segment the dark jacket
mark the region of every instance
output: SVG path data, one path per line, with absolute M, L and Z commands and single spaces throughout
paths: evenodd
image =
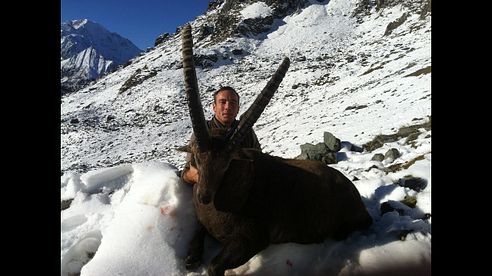
M 238 119 L 234 121 L 230 128 L 228 128 L 217 120 L 215 116 L 210 120 L 206 121 L 209 132 L 213 135 L 221 134 L 219 135 L 227 135 L 233 132 L 239 123 Z M 261 150 L 261 146 L 255 133 L 252 128 L 245 136 L 243 140 L 240 145 L 243 148 L 255 148 Z M 181 173 L 181 179 L 184 173 L 189 170 L 190 164 L 196 167 L 194 160 L 191 153 L 187 154 L 186 162 L 185 166 Z M 193 133 L 190 138 L 189 145 L 196 138 Z

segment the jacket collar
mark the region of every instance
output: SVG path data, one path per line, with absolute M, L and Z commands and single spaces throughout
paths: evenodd
M 215 127 L 213 128 L 227 129 L 227 130 L 231 129 L 235 129 L 240 121 L 236 120 L 232 123 L 231 127 L 228 127 L 222 124 L 214 115 L 212 119 L 211 120 L 211 126 Z

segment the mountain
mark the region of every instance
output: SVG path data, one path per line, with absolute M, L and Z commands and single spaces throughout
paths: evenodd
M 196 71 L 206 117 L 211 118 L 212 92 L 221 86 L 228 85 L 236 87 L 241 96 L 241 114 L 251 104 L 285 56 L 291 58 L 291 66 L 278 90 L 254 127 L 265 152 L 288 158 L 299 156 L 301 144 L 318 142 L 324 131 L 329 131 L 342 140 L 361 146 L 378 136 L 394 134 L 402 127 L 418 123 L 431 115 L 431 0 L 398 1 L 348 0 L 220 1 L 210 1 L 208 10 L 190 23 L 193 30 Z M 130 64 L 102 77 L 89 86 L 62 97 L 61 112 L 61 172 L 74 171 L 80 173 L 93 169 L 149 160 L 163 160 L 179 167 L 183 165 L 185 156 L 173 150 L 186 143 L 191 133 L 191 125 L 185 99 L 181 61 L 179 27 L 176 33 L 166 36 L 153 49 L 135 58 Z M 297 128 L 291 129 L 293 123 L 297 124 Z
M 240 94 L 241 113 L 247 110 L 286 55 L 291 59 L 291 65 L 278 89 L 253 128 L 265 153 L 285 158 L 295 158 L 306 144 L 321 145 L 328 131 L 340 140 L 340 149 L 336 154 L 337 163 L 328 165 L 338 170 L 353 182 L 374 222 L 368 231 L 357 232 L 342 241 L 326 240 L 318 244 L 273 244 L 241 266 L 228 271 L 228 275 L 430 275 L 432 241 L 431 112 L 431 0 L 262 0 L 210 0 L 208 10 L 191 22 L 197 78 L 206 119 L 211 117 L 212 92 L 221 86 L 234 86 Z M 61 251 L 62 275 L 207 275 L 206 266 L 221 248 L 210 238 L 204 245 L 203 267 L 188 272 L 183 262 L 196 221 L 190 185 L 184 184 L 176 174 L 184 165 L 186 155 L 174 149 L 186 144 L 192 132 L 184 88 L 179 30 L 184 26 L 179 26 L 176 33 L 159 35 L 154 48 L 135 58 L 125 67 L 120 67 L 78 91 L 61 97 Z
M 132 42 L 116 33 L 110 32 L 101 25 L 86 19 L 81 19 L 62 23 L 61 28 L 61 93 L 63 94 L 76 91 L 102 75 L 112 71 L 116 69 L 118 65 L 124 64 L 142 52 Z

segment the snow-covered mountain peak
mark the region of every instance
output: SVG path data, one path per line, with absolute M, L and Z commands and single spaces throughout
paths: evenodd
M 61 28 L 61 50 L 62 94 L 75 91 L 79 89 L 102 75 L 114 70 L 120 65 L 124 64 L 142 52 L 132 42 L 116 33 L 109 31 L 99 24 L 86 19 L 81 19 L 62 23 Z
M 76 29 L 78 29 L 82 27 L 88 23 L 89 21 L 86 19 L 82 19 L 78 20 L 75 20 L 71 21 L 71 25 Z
M 208 11 L 191 22 L 194 40 L 194 50 L 197 76 L 206 118 L 210 117 L 211 92 L 224 85 L 236 87 L 241 95 L 241 112 L 246 110 L 285 56 L 291 58 L 291 66 L 278 90 L 254 127 L 266 152 L 285 157 L 298 156 L 300 144 L 314 142 L 328 130 L 341 139 L 361 145 L 379 134 L 393 133 L 401 126 L 411 124 L 413 120 L 430 116 L 431 20 L 427 6 L 430 0 L 415 0 L 407 2 L 389 1 L 384 4 L 373 1 L 297 1 L 214 1 Z M 103 77 L 92 85 L 62 99 L 62 170 L 79 170 L 160 158 L 181 167 L 185 157 L 173 149 L 186 143 L 191 132 L 189 117 L 185 101 L 180 50 L 182 45 L 178 31 L 148 51 L 114 73 Z M 236 15 L 254 3 L 264 3 L 272 9 L 272 15 L 252 21 L 235 18 L 227 28 L 221 29 L 228 19 L 223 17 L 222 11 L 233 10 Z
M 282 82 L 253 128 L 265 153 L 283 158 L 302 158 L 301 146 L 326 147 L 326 131 L 339 139 L 340 150 L 335 153 L 336 163 L 327 165 L 338 170 L 354 183 L 374 221 L 370 229 L 338 242 L 328 240 L 319 244 L 274 244 L 242 266 L 226 273 L 239 275 L 430 275 L 431 247 L 431 135 L 431 0 L 211 0 L 207 11 L 192 21 L 193 48 L 199 92 L 206 119 L 211 118 L 212 93 L 222 86 L 233 86 L 240 95 L 240 116 L 253 102 L 286 55 L 292 62 Z M 184 260 L 194 227 L 190 223 L 196 218 L 191 200 L 191 186 L 183 183 L 177 175 L 185 163 L 186 154 L 174 150 L 188 142 L 192 129 L 184 87 L 179 26 L 176 33 L 159 36 L 156 46 L 86 87 L 61 98 L 62 275 L 169 275 L 206 275 L 206 266 L 219 249 L 206 246 L 203 265 L 197 271 L 186 271 Z M 313 151 L 314 159 L 321 160 L 326 157 Z M 89 48 L 84 56 L 92 55 L 96 48 Z

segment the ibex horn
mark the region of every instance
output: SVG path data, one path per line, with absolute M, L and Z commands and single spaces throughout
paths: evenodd
M 227 146 L 231 149 L 238 147 L 242 141 L 246 133 L 254 124 L 258 119 L 275 92 L 279 86 L 285 75 L 290 65 L 290 61 L 288 57 L 285 57 L 282 63 L 261 92 L 257 97 L 253 103 L 243 115 L 235 131 L 232 135 Z
M 188 23 L 181 31 L 182 43 L 182 60 L 186 95 L 193 129 L 199 151 L 206 151 L 209 147 L 210 140 L 207 129 L 202 106 L 199 95 L 199 92 L 196 74 L 193 57 L 193 41 L 191 31 L 191 27 Z

